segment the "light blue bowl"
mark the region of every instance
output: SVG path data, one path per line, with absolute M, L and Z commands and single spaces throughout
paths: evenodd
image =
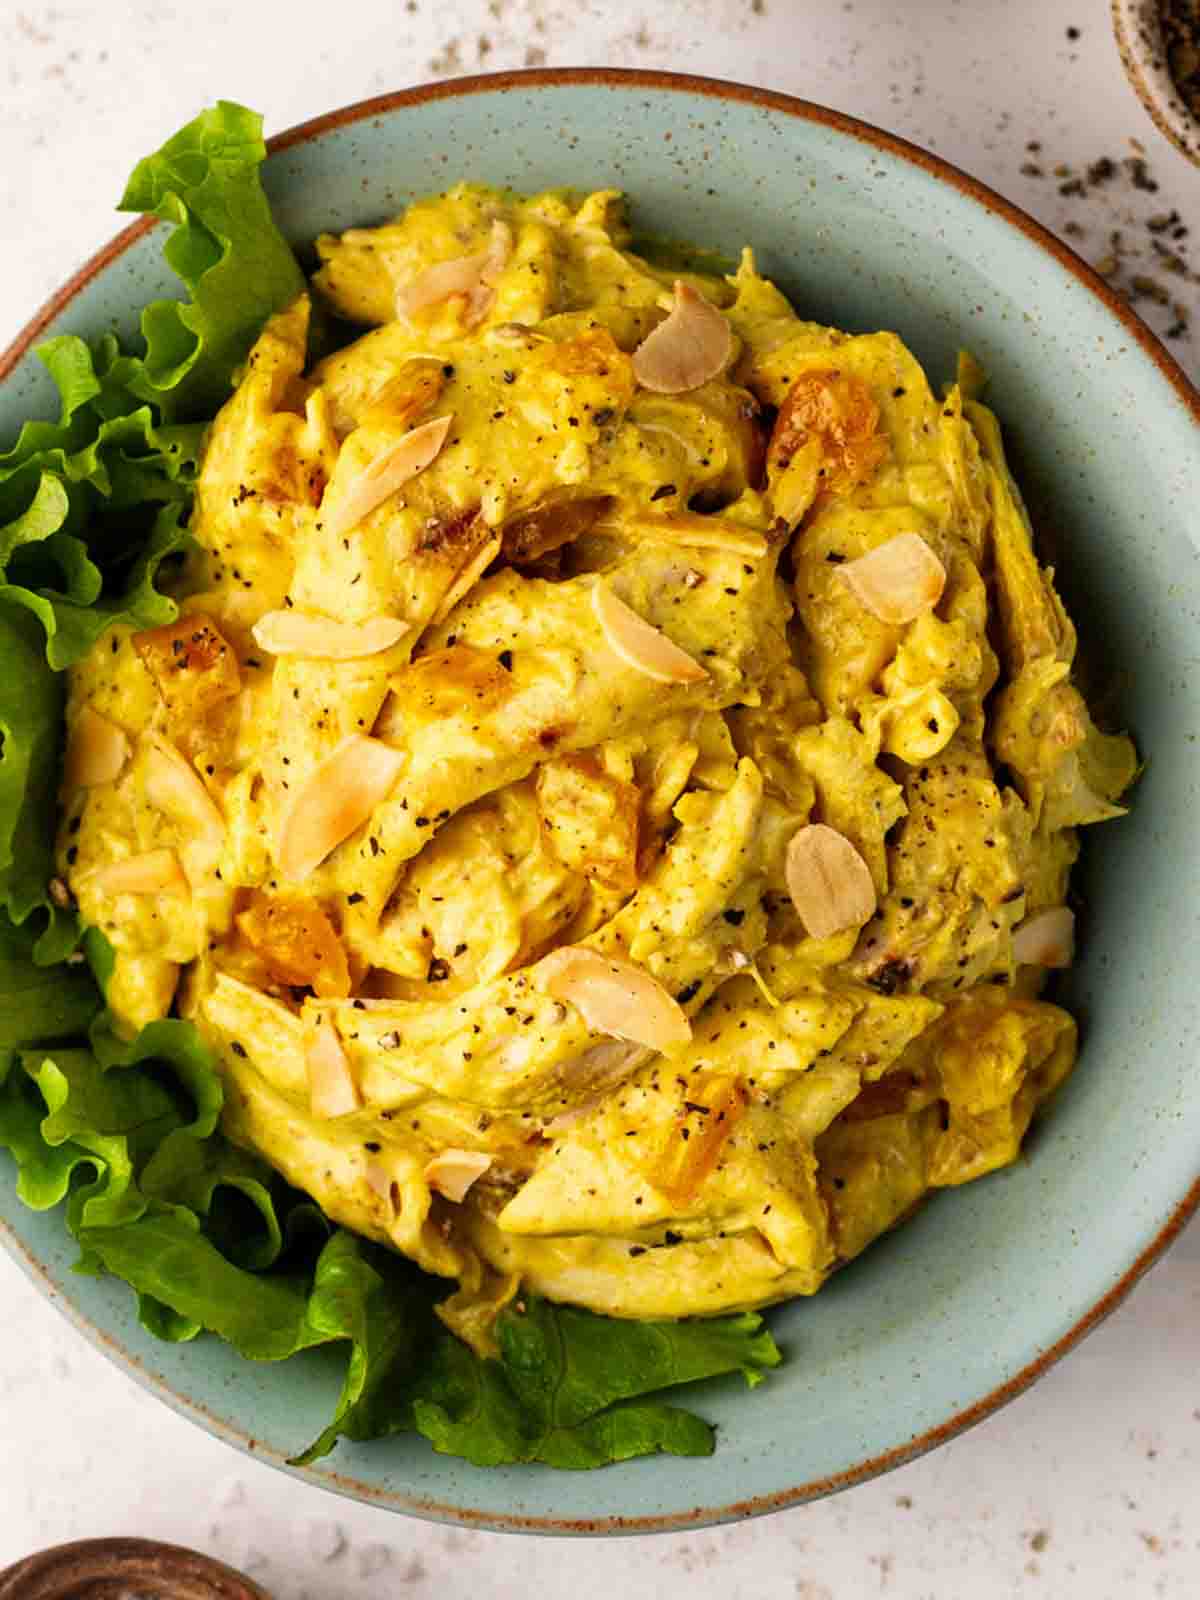
M 898 329 L 937 380 L 952 373 L 958 345 L 967 343 L 986 368 L 1019 476 L 1058 556 L 1062 585 L 1086 642 L 1118 685 L 1119 713 L 1150 762 L 1129 818 L 1092 831 L 1078 883 L 1087 900 L 1081 958 L 1064 989 L 1086 1037 L 1080 1067 L 1014 1169 L 938 1199 L 809 1300 L 771 1314 L 788 1364 L 753 1393 L 735 1381 L 705 1385 L 690 1402 L 720 1425 L 711 1460 L 655 1459 L 578 1475 L 526 1468 L 482 1472 L 437 1456 L 417 1438 L 347 1447 L 302 1476 L 346 1494 L 419 1515 L 495 1527 L 580 1532 L 634 1531 L 722 1520 L 821 1495 L 894 1465 L 976 1421 L 1031 1381 L 1111 1309 L 1200 1203 L 1200 1101 L 1194 1079 L 1200 1016 L 1197 819 L 1200 814 L 1200 563 L 1197 559 L 1200 451 L 1198 398 L 1152 338 L 1077 259 L 1012 207 L 936 159 L 860 123 L 782 96 L 699 79 L 586 70 L 464 80 L 369 101 L 276 139 L 265 177 L 276 212 L 292 239 L 388 217 L 413 197 L 465 177 L 526 189 L 617 184 L 630 192 L 645 230 L 734 252 L 747 240 L 806 315 L 852 329 Z M 341 1367 L 320 1352 L 276 1366 L 247 1364 L 214 1339 L 182 1347 L 154 1344 L 137 1326 L 128 1289 L 70 1274 L 73 1251 L 60 1216 L 28 1213 L 1 1182 L 0 1207 L 10 1247 L 84 1332 L 171 1404 L 230 1441 L 278 1464 L 318 1432 L 333 1404 Z M 28 346 L 49 332 L 135 331 L 137 307 L 176 288 L 160 259 L 161 233 L 137 224 L 79 273 L 0 363 L 0 438 L 54 400 Z

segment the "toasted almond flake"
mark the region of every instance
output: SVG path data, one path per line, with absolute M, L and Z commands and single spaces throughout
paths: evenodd
M 409 321 L 424 310 L 457 295 L 470 296 L 482 284 L 482 274 L 488 264 L 490 251 L 481 251 L 434 264 L 397 290 L 395 298 L 397 316 Z
M 876 894 L 870 871 L 861 855 L 844 835 L 823 824 L 813 824 L 800 827 L 789 842 L 785 866 L 786 879 L 792 902 L 810 937 L 823 940 L 845 929 L 865 924 L 876 911 Z
M 468 298 L 466 324 L 472 328 L 488 314 L 495 300 L 495 288 L 512 252 L 513 246 L 513 234 L 508 224 L 500 219 L 495 219 L 492 224 L 489 246 L 480 276 L 480 285 Z
M 639 538 L 655 540 L 687 548 L 720 550 L 747 559 L 762 559 L 768 553 L 769 543 L 763 535 L 732 521 L 711 515 L 695 513 L 681 513 L 668 517 L 642 516 L 626 524 Z
M 501 534 L 496 534 L 480 548 L 450 586 L 430 621 L 435 624 L 444 620 L 458 603 L 467 595 L 492 562 L 501 553 L 502 539 Z
M 407 624 L 396 618 L 377 616 L 360 623 L 341 623 L 319 615 L 291 610 L 279 610 L 266 613 L 253 627 L 252 635 L 261 649 L 272 656 L 294 656 L 313 659 L 348 660 L 372 656 L 391 648 L 409 631 Z
M 476 325 L 486 314 L 494 298 L 494 286 L 511 253 L 513 240 L 509 225 L 498 219 L 493 222 L 489 244 L 486 250 L 434 264 L 398 290 L 395 299 L 396 315 L 408 321 L 429 307 L 456 296 L 465 296 L 467 303 L 465 322 L 468 327 Z
M 129 743 L 125 733 L 116 725 L 85 704 L 76 718 L 69 737 L 64 769 L 64 785 L 68 788 L 91 787 L 116 780 L 129 756 Z
M 307 878 L 335 848 L 368 819 L 375 808 L 390 792 L 406 760 L 403 753 L 377 739 L 355 734 L 343 740 L 297 791 L 282 820 L 276 854 L 281 876 L 294 882 Z
M 576 1007 L 590 1030 L 662 1051 L 687 1042 L 691 1037 L 691 1024 L 681 1006 L 658 982 L 640 968 L 584 946 L 565 946 L 546 955 L 533 970 L 540 987 L 549 995 Z
M 1013 959 L 1017 964 L 1057 968 L 1070 967 L 1074 958 L 1075 918 L 1071 910 L 1063 905 L 1036 913 L 1014 931 L 1012 942 Z
M 653 1051 L 642 1045 L 616 1039 L 607 1039 L 591 1045 L 572 1060 L 562 1064 L 559 1075 L 564 1089 L 567 1093 L 601 1094 L 635 1072 L 652 1057 Z
M 162 848 L 126 857 L 98 869 L 87 876 L 89 885 L 105 894 L 171 894 L 186 896 L 190 893 L 189 884 L 174 850 Z
M 602 579 L 597 579 L 592 589 L 593 612 L 609 646 L 626 664 L 657 681 L 667 683 L 697 683 L 709 677 L 706 669 L 659 630 L 651 625 L 622 601 Z
M 732 331 L 726 317 L 703 296 L 679 279 L 674 284 L 674 305 L 668 316 L 651 332 L 633 354 L 634 376 L 643 387 L 657 393 L 676 394 L 694 389 L 716 377 L 728 361 L 732 347 Z
M 448 1147 L 424 1167 L 424 1177 L 429 1186 L 453 1202 L 460 1203 L 473 1185 L 492 1165 L 493 1157 L 489 1154 Z
M 837 568 L 834 576 L 846 584 L 861 604 L 882 622 L 891 625 L 903 625 L 936 606 L 944 590 L 947 575 L 942 563 L 920 534 L 910 532 L 897 535 L 859 558 Z
M 177 749 L 160 735 L 152 734 L 145 737 L 144 793 L 149 804 L 177 823 L 192 828 L 207 838 L 215 840 L 224 837 L 225 823 L 222 814 L 194 767 Z
M 396 1196 L 393 1192 L 395 1185 L 391 1174 L 377 1161 L 369 1161 L 364 1168 L 364 1176 L 369 1188 L 394 1212 L 396 1208 Z
M 331 538 L 341 537 L 431 464 L 441 450 L 453 420 L 452 413 L 434 419 L 406 432 L 398 441 L 378 454 L 350 485 L 335 505 L 322 519 L 325 533 Z
M 327 1011 L 318 1014 L 315 1027 L 306 1048 L 305 1061 L 312 1115 L 322 1118 L 337 1118 L 358 1110 L 362 1101 L 332 1015 Z

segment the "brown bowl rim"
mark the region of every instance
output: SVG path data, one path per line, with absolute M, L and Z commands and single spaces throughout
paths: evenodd
M 1200 394 L 1150 330 L 1087 263 L 1047 229 L 990 187 L 922 148 L 861 119 L 784 93 L 711 77 L 641 69 L 570 67 L 498 72 L 424 84 L 365 99 L 297 124 L 266 141 L 269 154 L 277 154 L 329 132 L 410 106 L 475 94 L 558 87 L 632 87 L 700 95 L 746 104 L 818 124 L 905 161 L 955 189 L 1024 234 L 1099 299 L 1165 379 L 1200 428 Z M 1141 1277 L 1167 1249 L 1200 1206 L 1200 1174 L 1162 1228 L 1125 1271 L 1064 1335 L 1016 1374 L 971 1405 L 903 1443 L 843 1471 L 769 1494 L 667 1514 L 570 1519 L 477 1511 L 446 1502 L 379 1488 L 347 1473 L 305 1470 L 298 1475 L 357 1499 L 427 1519 L 515 1532 L 591 1535 L 679 1531 L 764 1514 L 835 1493 L 907 1463 L 979 1423 L 1034 1383 L 1120 1305 Z M 119 1365 L 178 1410 L 250 1454 L 295 1473 L 284 1457 L 147 1371 L 140 1359 L 61 1300 L 51 1278 L 2 1220 L 0 1237 L 70 1320 Z M 126 227 L 92 256 L 46 302 L 0 355 L 0 383 L 45 329 L 93 278 L 158 223 L 145 217 Z
M 1154 0 L 1111 0 L 1112 25 L 1120 59 L 1135 94 L 1160 132 L 1194 165 L 1200 166 L 1200 125 L 1178 98 L 1164 54 L 1156 17 Z
M 84 1538 L 35 1551 L 0 1572 L 0 1600 L 78 1600 L 94 1594 L 116 1595 L 118 1586 L 131 1597 L 136 1593 L 160 1600 L 257 1600 L 271 1600 L 266 1591 L 246 1575 L 213 1556 L 178 1544 L 131 1536 Z

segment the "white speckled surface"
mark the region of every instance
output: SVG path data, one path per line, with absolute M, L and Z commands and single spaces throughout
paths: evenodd
M 692 1600 L 852 1600 L 879 1592 L 903 1600 L 1000 1600 L 1019 1595 L 1078 1600 L 1200 1595 L 1200 1232 L 1194 1227 L 1116 1316 L 1029 1394 L 936 1454 L 834 1500 L 714 1533 L 580 1544 L 437 1529 L 336 1500 L 245 1459 L 174 1416 L 86 1346 L 6 1258 L 0 1260 L 0 1567 L 44 1544 L 126 1532 L 188 1543 L 246 1568 L 280 1600 L 355 1600 L 378 1597 L 655 1594 Z M 1120 230 L 1123 280 L 1145 275 L 1200 315 L 1198 289 L 1154 252 L 1145 219 L 1172 210 L 1200 226 L 1200 175 L 1164 141 L 1142 113 L 1120 70 L 1103 0 L 908 0 L 658 0 L 657 5 L 545 0 L 362 0 L 330 11 L 335 27 L 301 27 L 295 3 L 18 5 L 0 3 L 0 347 L 82 258 L 115 229 L 111 206 L 134 159 L 218 94 L 261 107 L 272 131 L 342 103 L 436 75 L 536 64 L 600 63 L 694 70 L 759 82 L 862 115 L 941 152 L 1039 215 L 1096 263 L 1113 253 L 1112 230 Z M 1124 171 L 1079 197 L 1058 190 L 1100 157 L 1126 158 L 1141 139 L 1157 192 L 1136 188 Z M 1172 346 L 1194 376 L 1200 371 L 1200 328 Z M 1163 331 L 1179 314 L 1143 297 L 1150 321 Z

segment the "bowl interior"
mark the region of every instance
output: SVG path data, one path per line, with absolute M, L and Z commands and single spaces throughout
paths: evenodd
M 1129 818 L 1091 831 L 1079 882 L 1087 901 L 1080 961 L 1063 990 L 1086 1032 L 1082 1063 L 1016 1168 L 938 1199 L 810 1300 L 771 1313 L 788 1364 L 753 1393 L 733 1383 L 706 1386 L 693 1403 L 720 1424 L 718 1453 L 709 1461 L 646 1460 L 595 1474 L 471 1470 L 408 1438 L 340 1450 L 308 1477 L 407 1510 L 498 1525 L 617 1530 L 763 1509 L 871 1470 L 1026 1375 L 1118 1284 L 1171 1221 L 1198 1176 L 1193 1043 L 1200 1029 L 1196 928 L 1200 597 L 1194 508 L 1200 501 L 1196 419 L 1182 381 L 1104 303 L 1094 288 L 1005 212 L 892 143 L 775 97 L 720 93 L 695 81 L 545 74 L 531 80 L 461 85 L 375 107 L 285 145 L 267 163 L 267 189 L 291 238 L 388 217 L 415 196 L 468 177 L 525 189 L 564 184 L 628 189 L 645 230 L 735 252 L 748 241 L 806 315 L 851 329 L 898 329 L 938 382 L 951 375 L 960 343 L 981 360 L 1022 481 L 1057 554 L 1062 585 L 1121 722 L 1133 730 L 1148 763 Z M 340 1368 L 320 1353 L 277 1367 L 248 1365 L 215 1341 L 165 1347 L 141 1334 L 124 1287 L 69 1274 L 73 1253 L 59 1217 L 25 1212 L 0 1174 L 0 1212 L 21 1252 L 40 1263 L 64 1307 L 145 1378 L 205 1424 L 276 1459 L 304 1446 L 331 1410 Z M 156 229 L 85 285 L 48 331 L 134 330 L 137 306 L 173 289 Z M 0 390 L 0 438 L 53 401 L 43 374 L 28 354 Z

